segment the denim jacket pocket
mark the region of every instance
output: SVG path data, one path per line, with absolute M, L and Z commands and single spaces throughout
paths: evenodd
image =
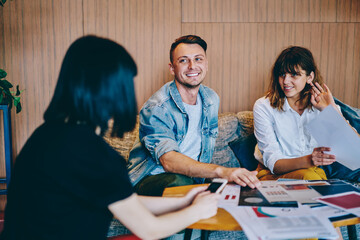
M 213 138 L 217 138 L 218 134 L 218 124 L 216 123 L 213 124 L 209 126 L 211 127 L 204 127 L 202 131 L 205 136 L 208 136 Z
M 209 136 L 215 138 L 219 137 L 218 136 L 218 126 L 219 125 L 215 124 L 214 125 L 210 127 Z
M 185 136 L 184 134 L 180 133 L 176 134 L 175 138 L 176 136 L 176 141 L 180 143 L 182 142 Z

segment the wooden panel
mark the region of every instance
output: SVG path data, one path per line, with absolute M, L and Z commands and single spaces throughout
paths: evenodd
M 31 1 L 18 0 L 7 2 L 4 8 L 0 8 L 0 66 L 9 72 L 9 80 L 26 90 L 22 93 L 23 111 L 18 115 L 12 115 L 13 123 L 14 152 L 16 155 L 34 129 L 42 123 L 42 116 L 52 96 L 61 62 L 66 50 L 72 41 L 83 34 L 94 34 L 111 38 L 123 44 L 133 56 L 138 64 L 139 74 L 135 81 L 139 107 L 158 89 L 171 78 L 167 67 L 169 46 L 173 40 L 183 34 L 195 33 L 204 37 L 209 43 L 210 70 L 206 82 L 220 93 L 221 99 L 221 111 L 235 111 L 251 109 L 253 103 L 267 88 L 269 71 L 276 56 L 283 48 L 291 44 L 297 44 L 309 47 L 318 60 L 321 71 L 337 97 L 354 106 L 360 106 L 359 91 L 360 39 L 359 23 L 336 23 L 334 21 L 351 22 L 359 22 L 359 1 L 351 0 L 342 1 L 330 0 L 253 0 L 199 0 L 195 1 L 159 0 L 113 0 L 97 1 L 93 0 L 73 1 L 69 0 L 63 1 L 37 0 Z M 185 23 L 181 25 L 181 17 L 186 21 L 210 21 L 197 24 Z M 293 23 L 298 21 L 331 22 L 335 23 Z M 210 23 L 215 21 L 224 21 L 227 23 Z M 275 23 L 282 21 L 291 23 Z
M 138 65 L 138 75 L 135 81 L 139 109 L 145 101 L 167 81 L 171 80 L 171 76 L 168 69 L 169 57 L 168 53 L 172 42 L 180 36 L 181 28 L 181 22 L 180 1 L 174 0 L 108 0 L 99 2 L 95 0 L 84 1 L 84 23 L 85 34 L 95 34 L 114 39 L 121 44 L 131 53 Z
M 203 23 L 193 24 L 183 24 L 182 34 L 197 34 L 203 37 L 208 43 L 209 72 L 204 83 L 212 88 L 219 94 L 221 101 L 220 112 L 251 110 L 255 101 L 265 93 L 268 87 L 271 67 L 281 50 L 291 45 L 298 45 L 306 47 L 312 51 L 321 73 L 335 96 L 349 104 L 359 108 L 359 96 L 360 92 L 359 83 L 360 78 L 359 67 L 359 24 L 313 23 L 227 23 Z
M 42 123 L 42 116 L 52 97 L 61 63 L 64 55 L 70 44 L 78 37 L 89 33 L 112 38 L 123 44 L 134 57 L 138 64 L 139 72 L 136 83 L 139 106 L 167 81 L 171 79 L 168 69 L 168 53 L 171 42 L 180 35 L 181 14 L 180 9 L 180 2 L 175 0 L 170 1 L 164 0 L 132 1 L 128 0 L 120 1 L 112 0 L 99 2 L 91 0 L 77 1 L 52 1 L 48 0 L 20 1 L 8 1 L 4 8 L 0 8 L 0 29 L 2 33 L 0 39 L 0 66 L 8 72 L 8 79 L 15 84 L 19 84 L 21 89 L 25 89 L 22 96 L 23 111 L 17 115 L 13 115 L 14 156 L 18 153 L 23 145 L 34 129 Z
M 53 92 L 62 59 L 66 50 L 72 41 L 83 34 L 82 29 L 82 20 L 81 1 L 47 1 L 35 0 L 33 1 L 8 1 L 5 6 L 1 9 L 3 17 L 1 23 L 4 27 L 4 34 L 2 38 L 4 42 L 0 50 L 2 57 L 0 66 L 8 72 L 8 79 L 15 85 L 19 84 L 21 89 L 25 90 L 22 94 L 22 102 L 23 108 L 22 113 L 15 115 L 13 111 L 12 122 L 12 127 L 14 143 L 14 154 L 16 155 L 35 128 L 41 124 L 44 111 L 48 105 Z
M 337 5 L 337 22 L 360 22 L 360 1 L 358 0 L 345 0 L 347 1 L 338 0 Z
M 354 40 L 355 38 L 353 53 L 354 51 L 354 61 L 352 62 L 353 70 L 353 75 L 354 77 L 353 82 L 354 86 L 353 91 L 354 91 L 354 95 L 357 96 L 357 101 L 356 98 L 350 102 L 349 100 L 349 103 L 353 103 L 355 107 L 356 106 L 360 108 L 360 67 L 359 69 L 360 63 L 360 28 L 359 24 L 356 24 L 355 27 Z
M 51 99 L 54 89 L 61 63 L 66 50 L 69 46 L 71 42 L 83 34 L 82 25 L 82 2 L 69 0 L 57 1 L 44 0 L 24 1 L 18 0 L 16 1 L 8 1 L 3 8 L 0 8 L 0 29 L 1 33 L 0 42 L 0 67 L 6 70 L 8 74 L 7 79 L 15 85 L 19 84 L 21 90 L 25 90 L 21 96 L 21 100 L 23 108 L 22 112 L 15 115 L 12 110 L 12 131 L 14 151 L 14 159 L 28 138 L 32 133 L 43 121 L 43 114 Z M 0 209 L 4 209 L 6 196 L 0 196 Z M 0 157 L 0 165 L 3 166 L 4 159 Z
M 336 22 L 336 20 L 345 21 L 355 21 L 359 22 L 359 0 L 269 0 L 199 0 L 195 1 L 191 0 L 182 0 L 182 22 L 216 22 L 220 23 L 233 22 L 307 22 Z

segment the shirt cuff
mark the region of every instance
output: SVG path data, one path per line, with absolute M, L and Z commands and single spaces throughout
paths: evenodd
M 264 161 L 264 165 L 270 170 L 272 174 L 276 174 L 274 172 L 274 168 L 275 164 L 278 160 L 283 158 L 283 156 L 281 155 L 273 155 L 270 157 L 265 158 L 267 157 L 265 157 Z
M 180 150 L 178 144 L 174 141 L 170 139 L 166 139 L 168 140 L 164 140 L 156 144 L 154 154 L 155 154 L 155 158 L 158 164 L 161 164 L 159 160 L 162 155 L 168 152 L 173 151 L 180 152 Z

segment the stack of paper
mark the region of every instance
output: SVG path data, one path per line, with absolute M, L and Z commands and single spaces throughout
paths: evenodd
M 317 238 L 336 239 L 338 236 L 330 221 L 325 217 L 314 215 L 308 206 L 302 206 L 298 208 L 291 208 L 247 207 L 233 207 L 229 206 L 223 208 L 226 210 L 237 220 L 243 229 L 246 235 L 250 240 L 255 239 L 260 239 L 264 240 L 271 239 L 285 239 L 308 238 Z
M 236 195 L 236 200 L 224 205 L 224 200 L 220 205 L 232 215 L 236 219 L 243 229 L 249 239 L 285 239 L 308 238 L 315 238 L 336 239 L 338 236 L 329 219 L 341 219 L 354 216 L 353 214 L 360 216 L 360 190 L 350 184 L 340 180 L 318 181 L 295 180 L 289 181 L 280 180 L 282 181 L 263 181 L 261 186 L 256 189 L 245 188 L 241 188 L 240 199 Z M 234 184 L 229 189 L 222 194 L 223 198 L 228 197 L 230 193 L 234 193 Z M 240 187 L 238 187 L 235 192 L 240 191 Z M 237 199 L 238 204 L 234 204 Z
M 360 217 L 360 194 L 359 192 L 351 191 L 353 192 L 348 192 L 331 195 L 329 195 L 322 197 L 316 198 L 316 200 L 320 202 L 336 208 L 338 208 L 347 212 L 355 215 L 359 217 Z

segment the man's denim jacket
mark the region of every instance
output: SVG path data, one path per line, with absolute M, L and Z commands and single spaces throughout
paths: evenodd
M 171 151 L 175 151 L 179 152 L 179 145 L 183 140 L 187 132 L 188 126 L 188 116 L 186 112 L 179 92 L 174 81 L 167 83 L 160 89 L 145 103 L 140 112 L 140 122 L 139 133 L 140 141 L 137 141 L 130 153 L 128 165 L 129 175 L 133 185 L 137 184 L 140 180 L 149 174 L 156 166 L 161 165 L 159 158 L 164 154 Z M 219 97 L 213 90 L 200 84 L 199 92 L 202 102 L 202 106 L 203 110 L 201 119 L 202 123 L 201 136 L 202 146 L 199 161 L 207 164 L 211 161 L 215 146 L 215 142 L 218 134 L 218 119 Z M 202 182 L 204 179 L 193 179 L 197 182 Z

